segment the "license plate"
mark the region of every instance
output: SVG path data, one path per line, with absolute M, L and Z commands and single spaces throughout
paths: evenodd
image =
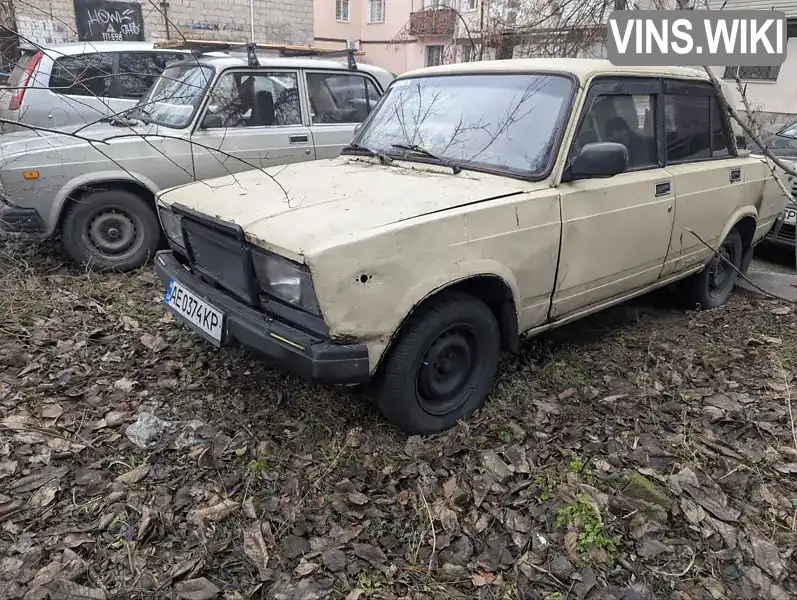
M 793 225 L 797 224 L 797 210 L 793 209 L 786 209 L 784 212 L 784 223 Z
M 209 305 L 179 283 L 172 279 L 167 289 L 163 302 L 176 314 L 182 317 L 197 330 L 219 346 L 221 342 L 223 322 L 223 313 Z

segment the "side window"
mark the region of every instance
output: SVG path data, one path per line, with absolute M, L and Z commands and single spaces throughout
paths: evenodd
M 375 85 L 371 80 L 366 78 L 367 96 L 369 100 L 369 109 L 372 109 L 379 100 L 381 98 L 381 94 L 378 89 Z
M 379 99 L 379 94 L 372 82 L 362 75 L 345 73 L 307 73 L 307 79 L 313 124 L 350 123 L 359 123 L 363 122 Z
M 297 74 L 293 72 L 256 73 L 230 72 L 221 76 L 212 92 L 205 121 L 205 128 L 222 127 L 259 127 L 301 125 L 301 108 Z
M 118 72 L 116 77 L 117 85 L 114 96 L 119 98 L 138 99 L 144 95 L 164 69 L 169 62 L 185 58 L 185 55 L 179 53 L 157 52 L 120 52 Z
M 656 94 L 595 94 L 593 99 L 578 130 L 571 153 L 571 160 L 584 144 L 596 142 L 616 142 L 625 145 L 628 150 L 629 162 L 629 170 L 658 167 L 656 135 Z
M 722 109 L 716 97 L 712 97 L 710 110 L 711 112 L 711 135 L 712 157 L 725 157 L 731 155 L 730 137 L 721 114 Z
M 710 99 L 708 95 L 672 94 L 664 94 L 666 158 L 668 162 L 682 162 L 703 160 L 711 157 L 711 150 Z
M 59 57 L 55 59 L 50 78 L 49 84 L 52 92 L 60 94 L 107 97 L 110 93 L 113 71 L 113 53 L 91 53 L 80 55 Z

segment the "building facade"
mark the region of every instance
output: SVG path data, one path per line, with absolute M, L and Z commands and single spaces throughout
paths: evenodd
M 552 0 L 315 0 L 315 45 L 344 48 L 347 42 L 355 44 L 364 55 L 362 59 L 397 73 L 437 64 L 485 59 L 535 56 L 597 56 L 602 52 L 602 41 L 594 41 L 596 25 L 602 26 L 611 8 L 607 0 L 586 0 L 576 3 Z M 589 37 L 590 41 L 584 43 L 583 36 Z
M 710 0 L 710 7 L 717 9 L 724 5 L 724 10 L 735 10 L 750 9 L 783 11 L 787 18 L 787 54 L 785 62 L 780 67 L 738 67 L 731 65 L 715 66 L 711 68 L 717 76 L 725 79 L 731 88 L 736 108 L 742 111 L 743 105 L 735 76 L 737 75 L 746 90 L 745 94 L 751 109 L 758 112 L 760 123 L 790 121 L 797 118 L 797 77 L 793 77 L 797 72 L 797 0 L 789 0 L 778 2 L 761 0 L 719 0 Z
M 42 44 L 86 40 L 135 40 L 158 41 L 169 39 L 213 39 L 229 41 L 248 41 L 253 32 L 256 42 L 304 45 L 311 44 L 313 39 L 313 0 L 16 0 L 4 0 L 1 4 L 6 23 L 10 17 L 12 27 L 23 41 L 28 40 L 35 44 Z

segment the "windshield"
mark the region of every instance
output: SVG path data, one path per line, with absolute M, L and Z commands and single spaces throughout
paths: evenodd
M 797 122 L 794 122 L 778 132 L 778 135 L 785 137 L 797 139 Z
M 369 121 L 355 140 L 355 144 L 382 155 L 410 157 L 416 160 L 434 162 L 434 158 L 411 150 L 406 147 L 421 149 L 441 160 L 461 167 L 500 171 L 532 178 L 539 177 L 547 171 L 564 125 L 574 84 L 566 76 L 534 74 L 469 74 L 413 78 L 395 82 Z
M 214 71 L 210 66 L 182 63 L 167 68 L 148 91 L 128 114 L 146 121 L 174 128 L 182 128 L 189 125 L 205 94 L 206 90 L 213 78 Z

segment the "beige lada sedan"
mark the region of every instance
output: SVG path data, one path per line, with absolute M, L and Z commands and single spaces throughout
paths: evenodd
M 166 289 L 164 301 L 170 311 L 213 345 L 242 344 L 311 380 L 339 384 L 373 381 L 377 405 L 388 420 L 407 432 L 424 434 L 447 429 L 482 405 L 491 388 L 502 350 L 516 350 L 521 334 L 536 334 L 674 282 L 687 307 L 714 308 L 726 302 L 739 275 L 751 261 L 753 246 L 766 235 L 787 202 L 764 159 L 738 148 L 732 127 L 705 72 L 684 68 L 621 68 L 597 59 L 518 59 L 439 66 L 404 74 L 396 79 L 340 157 L 239 174 L 166 190 L 158 196 L 160 218 L 172 248 L 156 255 L 155 268 Z

